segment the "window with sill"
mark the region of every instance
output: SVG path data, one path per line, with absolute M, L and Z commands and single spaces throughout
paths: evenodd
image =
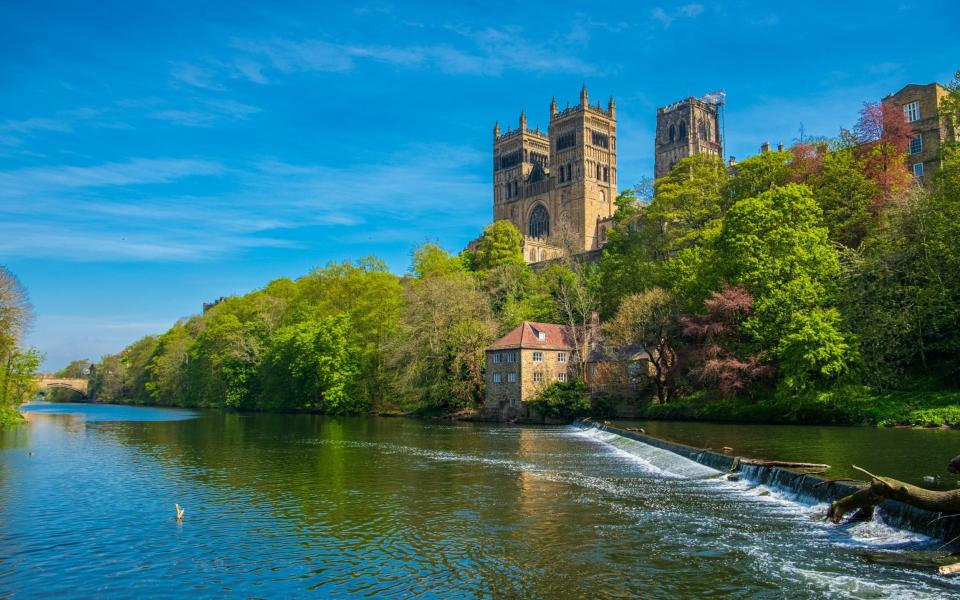
M 557 361 L 561 363 L 565 363 L 567 360 L 567 354 L 564 352 L 558 352 L 557 357 Z
M 496 383 L 501 383 L 502 379 L 501 373 L 494 373 L 493 376 L 493 382 Z
M 905 119 L 907 123 L 918 121 L 920 118 L 920 106 L 919 101 L 914 101 L 904 105 L 903 107 Z
M 542 362 L 543 360 L 543 353 L 539 351 L 535 351 L 532 355 L 533 359 L 533 362 Z
M 920 154 L 923 150 L 922 135 L 918 133 L 911 139 L 909 149 L 910 154 Z
M 558 381 L 563 383 L 567 382 L 567 373 L 565 372 L 561 372 L 557 374 L 557 377 Z
M 517 376 L 515 372 L 511 372 L 507 374 L 507 382 L 510 383 L 515 383 L 517 380 Z
M 543 378 L 543 373 L 541 372 L 535 372 L 533 375 L 533 381 L 536 382 L 542 382 Z

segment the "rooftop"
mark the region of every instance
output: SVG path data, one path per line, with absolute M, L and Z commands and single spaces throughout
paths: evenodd
M 554 347 L 573 348 L 573 339 L 570 333 L 569 326 L 549 323 L 541 323 L 525 321 L 519 325 L 488 347 L 488 349 Z

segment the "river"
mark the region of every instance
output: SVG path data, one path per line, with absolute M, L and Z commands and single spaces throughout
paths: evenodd
M 867 561 L 863 551 L 934 549 L 939 543 L 877 522 L 836 527 L 823 522 L 825 507 L 804 505 L 777 491 L 723 479 L 708 468 L 635 442 L 569 427 L 516 427 L 385 418 L 336 418 L 110 406 L 40 404 L 30 407 L 29 424 L 0 432 L 0 597 L 215 597 L 230 596 L 583 598 L 770 597 L 960 597 L 960 584 L 925 571 Z M 186 508 L 182 523 L 175 519 L 174 502 Z

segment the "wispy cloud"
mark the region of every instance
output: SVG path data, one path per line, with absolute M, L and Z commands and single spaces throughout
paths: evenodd
M 0 255 L 56 258 L 77 261 L 142 261 L 163 262 L 204 261 L 256 248 L 304 248 L 312 237 L 298 232 L 315 229 L 348 243 L 382 228 L 381 223 L 390 223 L 393 230 L 406 230 L 412 239 L 419 235 L 427 221 L 439 236 L 447 229 L 478 228 L 477 208 L 486 204 L 490 186 L 473 172 L 488 158 L 483 152 L 465 147 L 435 144 L 408 147 L 376 164 L 352 164 L 340 167 L 293 163 L 267 158 L 228 170 L 216 162 L 197 159 L 143 159 L 81 167 L 67 165 L 0 172 L 0 198 L 7 198 L 0 207 Z M 167 194 L 162 186 L 189 177 L 208 177 L 212 191 L 185 196 Z M 228 175 L 230 186 L 215 186 L 221 175 Z M 16 219 L 4 219 L 1 213 L 17 214 Z
M 651 18 L 660 23 L 665 29 L 669 27 L 678 19 L 690 19 L 698 17 L 704 10 L 704 5 L 697 3 L 689 3 L 669 11 L 661 7 L 655 7 L 651 12 Z

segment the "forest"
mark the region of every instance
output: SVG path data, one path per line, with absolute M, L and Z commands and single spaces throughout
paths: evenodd
M 475 250 L 452 254 L 430 242 L 414 250 L 408 273 L 396 276 L 376 257 L 325 265 L 296 280 L 278 279 L 246 295 L 226 298 L 201 314 L 183 319 L 161 335 L 144 338 L 92 365 L 92 392 L 96 401 L 276 411 L 308 410 L 334 414 L 381 412 L 451 413 L 477 407 L 484 396 L 484 347 L 525 319 L 588 328 L 592 310 L 600 314 L 604 342 L 614 347 L 640 345 L 650 350 L 653 365 L 634 401 L 638 416 L 784 422 L 960 425 L 960 143 L 944 145 L 941 169 L 921 183 L 907 168 L 911 134 L 901 110 L 865 103 L 858 122 L 835 137 L 799 140 L 786 149 L 761 153 L 732 166 L 705 155 L 682 159 L 667 176 L 619 195 L 614 224 L 599 262 L 581 262 L 572 256 L 532 268 L 523 262 L 520 233 L 507 221 L 488 225 Z M 569 414 L 604 411 L 609 404 L 576 381 L 550 389 L 545 399 L 570 403 Z M 960 124 L 960 72 L 940 113 Z

